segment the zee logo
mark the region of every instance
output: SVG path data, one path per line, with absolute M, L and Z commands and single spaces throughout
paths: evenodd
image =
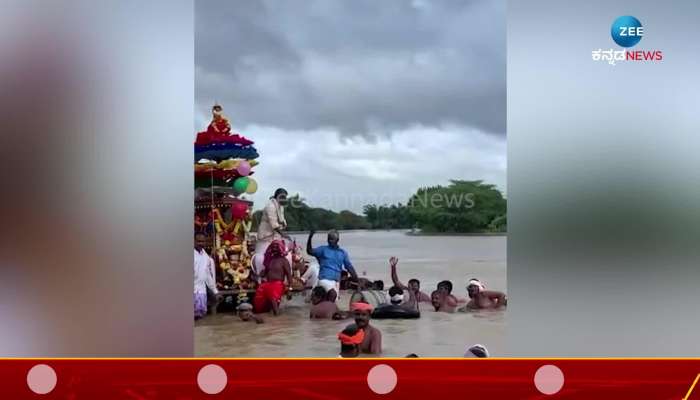
M 628 48 L 634 46 L 642 39 L 644 32 L 641 22 L 636 18 L 632 16 L 621 16 L 614 20 L 611 29 L 611 35 L 614 41 L 620 46 Z

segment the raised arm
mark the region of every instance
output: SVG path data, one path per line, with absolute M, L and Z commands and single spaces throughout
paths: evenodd
M 395 257 L 391 257 L 389 261 L 391 270 L 391 278 L 394 285 L 403 289 L 407 289 L 407 286 L 403 285 L 400 281 L 397 274 L 397 265 L 399 260 Z
M 315 232 L 316 231 L 312 230 L 309 233 L 308 239 L 307 240 L 307 244 L 306 248 L 307 254 L 312 256 L 314 255 L 313 252 L 312 239 Z

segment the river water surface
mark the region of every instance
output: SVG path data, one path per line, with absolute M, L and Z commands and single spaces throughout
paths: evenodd
M 465 284 L 469 278 L 478 278 L 486 283 L 488 289 L 506 291 L 506 236 L 411 236 L 402 231 L 355 231 L 341 233 L 340 245 L 347 250 L 358 274 L 372 280 L 383 279 L 387 290 L 391 285 L 388 260 L 392 255 L 399 258 L 399 276 L 404 284 L 411 278 L 420 279 L 422 291 L 430 294 L 436 287 L 437 282 L 446 279 L 451 280 L 454 286 L 453 295 L 466 299 Z M 195 323 L 194 340 L 195 356 L 206 357 L 336 357 L 340 348 L 336 334 L 352 321 L 308 320 L 308 306 L 300 295 L 287 302 L 281 316 L 264 315 L 265 323 L 242 322 L 233 314 L 220 314 L 209 316 Z M 493 356 L 503 355 L 507 311 L 484 311 L 468 313 L 435 313 L 429 303 L 421 303 L 421 318 L 414 320 L 375 320 L 370 322 L 382 331 L 383 356 L 402 357 L 413 352 L 422 357 L 461 357 L 469 346 L 476 343 L 484 344 Z M 338 303 L 341 309 L 347 309 L 349 296 L 343 292 Z M 314 237 L 314 247 L 325 243 L 325 234 L 319 233 Z M 296 235 L 297 242 L 305 246 L 306 236 Z

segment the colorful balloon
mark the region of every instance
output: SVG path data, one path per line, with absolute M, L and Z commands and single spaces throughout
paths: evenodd
M 239 175 L 244 177 L 249 175 L 251 170 L 251 167 L 247 160 L 242 160 L 238 163 L 237 170 L 237 171 Z
M 240 177 L 236 179 L 235 180 L 233 184 L 233 188 L 236 193 L 239 194 L 245 193 L 247 188 L 249 184 L 249 178 L 247 177 Z
M 252 178 L 248 178 L 249 181 L 246 189 L 246 193 L 250 194 L 254 194 L 257 191 L 258 187 L 257 182 Z

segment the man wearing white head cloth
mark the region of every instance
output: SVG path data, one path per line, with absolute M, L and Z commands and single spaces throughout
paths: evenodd
M 470 300 L 466 306 L 459 311 L 475 310 L 478 309 L 495 309 L 507 306 L 507 296 L 502 292 L 486 290 L 485 286 L 479 279 L 470 279 L 466 287 Z
M 476 344 L 467 349 L 467 350 L 464 355 L 465 358 L 487 358 L 489 357 L 489 353 L 485 346 L 484 346 L 480 344 Z

